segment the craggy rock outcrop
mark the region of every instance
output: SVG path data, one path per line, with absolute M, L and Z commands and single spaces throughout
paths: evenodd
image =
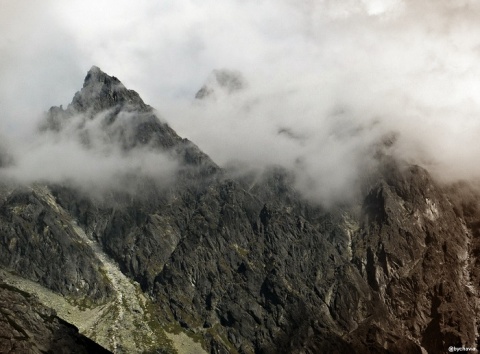
M 156 300 L 157 322 L 176 324 L 202 338 L 213 353 L 427 353 L 445 352 L 449 346 L 475 346 L 478 339 L 480 226 L 479 194 L 461 186 L 444 187 L 436 183 L 423 168 L 402 163 L 384 155 L 378 156 L 378 169 L 366 174 L 362 195 L 349 205 L 338 205 L 327 210 L 304 199 L 295 191 L 293 178 L 286 170 L 271 168 L 260 178 L 231 178 L 193 144 L 181 138 L 146 105 L 135 92 L 128 90 L 116 79 L 94 67 L 88 73 L 84 86 L 67 109 L 52 108 L 43 129 L 60 134 L 69 122 L 100 120 L 101 135 L 126 151 L 147 146 L 155 151 L 169 154 L 180 166 L 174 184 L 159 189 L 153 180 L 141 177 L 136 193 L 113 191 L 103 198 L 96 199 L 66 184 L 49 186 L 51 197 L 65 211 L 60 218 L 76 220 L 90 238 L 97 240 L 127 275 L 138 282 Z M 58 292 L 69 290 L 67 282 L 35 257 L 35 249 L 20 247 L 20 235 L 29 234 L 49 242 L 49 249 L 71 249 L 71 264 L 82 265 L 68 272 L 80 278 L 95 265 L 81 247 L 66 247 L 75 243 L 75 233 L 57 220 L 45 197 L 37 197 L 34 191 L 8 197 L 1 210 L 1 232 L 6 265 L 12 269 L 19 262 L 34 262 L 38 269 L 32 275 Z M 103 294 L 96 280 L 86 278 L 87 295 Z M 77 129 L 86 146 L 93 141 L 82 122 Z M 7 250 L 19 248 L 31 261 L 26 261 Z M 50 237 L 58 233 L 64 238 Z
M 26 278 L 40 283 L 48 288 L 75 300 L 83 300 L 98 303 L 104 302 L 109 296 L 111 287 L 100 268 L 100 264 L 90 248 L 85 245 L 74 229 L 75 221 L 67 214 L 62 212 L 52 201 L 52 197 L 45 187 L 35 186 L 29 189 L 20 188 L 12 191 L 5 191 L 4 199 L 0 206 L 0 265 L 5 268 Z
M 478 296 L 478 283 L 472 282 L 470 274 L 472 269 L 471 249 L 472 235 L 463 219 L 457 217 L 454 207 L 443 189 L 434 183 L 426 171 L 416 166 L 406 166 L 402 169 L 390 163 L 384 167 L 383 178 L 368 194 L 363 205 L 362 226 L 353 243 L 354 255 L 353 260 L 371 288 L 379 295 L 380 303 L 396 323 L 394 333 L 413 338 L 430 353 L 442 352 L 451 345 L 474 347 L 476 343 L 478 310 L 476 303 Z
M 54 311 L 43 306 L 35 298 L 24 292 L 0 282 L 0 353 L 47 353 L 56 354 L 65 353 L 88 354 L 92 353 L 105 354 L 110 352 L 91 340 L 78 333 L 77 328 L 57 317 Z

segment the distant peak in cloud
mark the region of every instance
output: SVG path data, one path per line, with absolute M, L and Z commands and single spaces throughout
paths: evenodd
M 241 90 L 245 88 L 246 84 L 245 80 L 241 72 L 233 70 L 222 69 L 220 70 L 213 70 L 209 76 L 206 83 L 202 87 L 195 96 L 196 99 L 203 99 L 207 97 L 214 97 L 220 93 L 228 95 Z

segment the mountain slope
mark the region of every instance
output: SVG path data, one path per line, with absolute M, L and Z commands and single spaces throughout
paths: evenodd
M 5 191 L 3 196 L 5 200 L 0 203 L 0 264 L 4 267 L 74 300 L 84 300 L 94 303 L 103 303 L 109 298 L 111 291 L 111 286 L 104 278 L 99 262 L 88 246 L 84 244 L 71 226 L 72 221 L 71 216 L 58 209 L 47 188 L 38 185 L 30 188 L 21 188 Z

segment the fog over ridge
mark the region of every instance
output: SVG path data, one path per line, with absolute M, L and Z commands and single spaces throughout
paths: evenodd
M 438 178 L 450 182 L 460 179 L 477 180 L 480 176 L 480 167 L 475 163 L 480 153 L 478 138 L 480 131 L 480 69 L 478 65 L 480 42 L 478 18 L 480 5 L 477 1 L 426 1 L 394 0 L 382 2 L 372 0 L 318 1 L 226 1 L 219 4 L 209 0 L 200 4 L 187 0 L 157 4 L 141 1 L 135 3 L 106 1 L 100 4 L 90 1 L 63 3 L 48 0 L 39 11 L 33 1 L 6 2 L 1 28 L 5 36 L 0 41 L 2 51 L 9 54 L 1 59 L 0 101 L 4 109 L 0 127 L 10 142 L 9 149 L 17 161 L 16 179 L 25 176 L 54 179 L 60 175 L 41 166 L 64 165 L 66 171 L 76 171 L 69 163 L 75 160 L 81 165 L 98 160 L 99 169 L 84 169 L 73 174 L 91 180 L 106 166 L 129 169 L 148 168 L 149 159 L 136 166 L 113 152 L 103 164 L 104 156 L 96 150 L 85 156 L 73 141 L 48 142 L 35 132 L 41 110 L 47 110 L 50 105 L 66 104 L 80 87 L 86 72 L 92 64 L 117 77 L 129 88 L 137 91 L 146 103 L 156 108 L 180 136 L 188 137 L 222 166 L 234 161 L 256 170 L 274 163 L 296 171 L 299 187 L 320 201 L 341 199 L 352 192 L 359 175 L 367 168 L 375 166 L 375 152 L 384 137 L 395 136 L 395 143 L 383 149 L 388 153 L 425 167 Z M 195 95 L 214 70 L 224 68 L 240 72 L 247 84 L 234 92 L 217 94 L 215 99 L 195 100 Z

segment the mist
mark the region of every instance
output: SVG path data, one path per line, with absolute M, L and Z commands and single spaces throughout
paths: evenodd
M 66 139 L 58 141 L 35 132 L 43 112 L 53 105 L 68 104 L 91 65 L 96 65 L 109 74 L 118 77 L 128 88 L 136 90 L 183 137 L 189 138 L 222 167 L 233 163 L 256 171 L 275 164 L 294 170 L 298 188 L 311 198 L 326 203 L 344 199 L 355 193 L 359 177 L 378 162 L 373 157 L 380 147 L 388 154 L 425 167 L 440 181 L 450 183 L 459 180 L 475 181 L 480 178 L 479 156 L 480 110 L 479 24 L 480 4 L 476 1 L 424 1 L 420 3 L 408 0 L 280 1 L 252 1 L 196 2 L 192 0 L 170 1 L 154 4 L 145 0 L 136 2 L 46 1 L 41 6 L 32 1 L 3 1 L 0 47 L 3 52 L 0 69 L 1 135 L 8 137 L 8 149 L 16 162 L 15 167 L 4 171 L 9 177 L 24 181 L 73 179 L 82 184 L 110 182 L 118 170 L 133 171 L 155 166 L 169 166 L 168 161 L 149 152 L 141 158 L 130 158 L 112 150 L 105 156 L 104 148 L 85 150 L 76 142 Z M 193 97 L 205 82 L 212 82 L 211 71 L 224 68 L 241 73 L 244 85 L 233 93 L 216 86 L 214 95 L 198 101 Z M 394 144 L 382 147 L 380 141 L 395 135 Z M 152 174 L 164 178 L 160 168 Z
M 173 155 L 166 151 L 160 151 L 148 145 L 126 149 L 121 144 L 134 139 L 132 133 L 129 137 L 129 118 L 127 113 L 120 113 L 115 122 L 106 130 L 101 127 L 107 112 L 102 112 L 92 117 L 82 113 L 66 118 L 58 131 L 39 126 L 38 131 L 31 140 L 20 143 L 15 140 L 4 146 L 4 166 L 0 170 L 0 179 L 4 182 L 15 185 L 29 185 L 33 183 L 51 183 L 71 186 L 96 199 L 102 200 L 106 193 L 117 192 L 132 194 L 143 192 L 143 184 L 162 189 L 167 188 L 173 184 L 180 165 Z M 123 141 L 113 133 L 118 127 L 122 128 L 125 135 Z

